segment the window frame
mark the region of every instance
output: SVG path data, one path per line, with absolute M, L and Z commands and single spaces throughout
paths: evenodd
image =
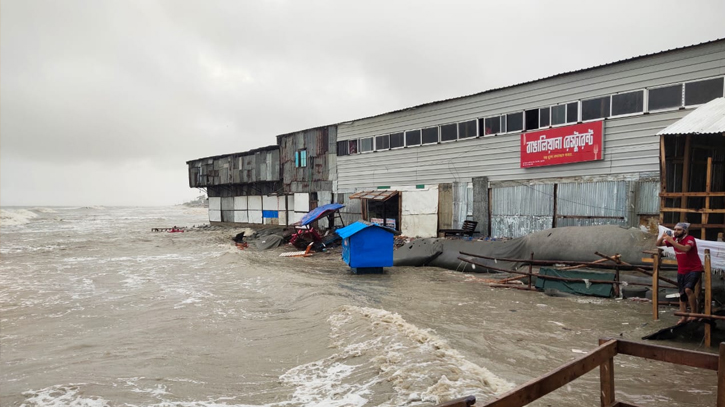
M 390 134 L 382 134 L 384 135 L 374 136 L 373 138 L 374 142 L 373 143 L 373 151 L 385 151 L 390 150 Z M 388 147 L 386 148 L 379 148 L 378 145 L 378 138 L 380 137 L 387 137 L 388 143 Z
M 404 136 L 404 146 L 405 148 L 410 147 L 419 147 L 423 145 L 422 142 L 422 128 L 417 129 L 406 130 L 403 132 Z M 415 131 L 419 132 L 419 140 L 420 140 L 418 144 L 414 144 L 410 145 L 408 143 L 407 137 L 407 133 L 411 132 L 415 132 Z
M 393 132 L 389 134 L 389 145 L 391 145 L 390 138 L 392 136 L 395 134 L 402 134 L 402 145 L 398 147 L 394 147 L 390 146 L 389 149 L 390 150 L 402 149 L 406 147 L 406 144 L 405 131 L 400 131 L 398 132 Z
M 647 96 L 648 92 L 646 88 L 640 88 L 631 90 L 614 93 L 610 95 L 610 114 L 607 118 L 620 118 L 641 115 L 647 112 L 647 104 L 648 100 Z M 615 96 L 620 95 L 638 92 L 643 91 L 642 98 L 643 103 L 642 107 L 642 111 L 633 113 L 629 113 L 614 115 L 613 110 L 613 101 Z
M 539 129 L 549 128 L 552 127 L 551 122 L 551 106 L 546 106 L 538 108 L 539 112 Z M 543 116 L 542 117 L 541 110 L 543 109 L 547 109 L 548 111 L 548 124 L 542 127 L 541 120 Z
M 646 112 L 649 113 L 653 112 L 654 113 L 673 111 L 678 110 L 684 107 L 684 96 L 685 88 L 683 82 L 677 82 L 664 85 L 660 85 L 647 88 Z M 679 106 L 675 107 L 671 107 L 651 110 L 649 108 L 650 95 L 649 94 L 651 90 L 656 89 L 677 86 L 675 85 L 680 85 L 680 102 Z
M 422 146 L 427 145 L 432 145 L 439 144 L 440 142 L 440 130 L 439 126 L 429 126 L 431 127 L 426 127 L 421 129 L 421 144 Z M 423 133 L 425 130 L 429 130 L 431 129 L 436 129 L 437 136 L 436 141 L 437 142 L 429 142 L 427 143 L 424 141 L 424 137 Z
M 687 96 L 686 85 L 689 83 L 701 82 L 704 81 L 718 79 L 723 79 L 723 87 L 722 92 L 720 97 L 725 97 L 725 76 L 719 75 L 717 76 L 709 77 L 697 79 L 696 80 L 684 81 L 682 83 L 682 106 L 687 109 L 688 108 L 695 108 L 703 105 L 710 102 L 692 105 L 687 105 L 686 100 Z
M 504 114 L 497 114 L 499 115 L 487 116 L 482 119 L 483 121 L 482 132 L 481 137 L 492 137 L 501 134 L 506 134 L 506 122 Z M 499 120 L 499 131 L 494 133 L 486 134 L 485 131 L 486 125 L 485 121 L 488 119 L 492 119 L 497 117 Z
M 371 153 L 375 151 L 375 136 L 370 136 L 366 137 L 362 137 L 358 138 L 358 154 L 362 154 Z M 371 139 L 371 150 L 367 151 L 362 151 L 362 141 L 366 139 Z
M 341 156 L 346 156 L 350 155 L 349 148 L 349 140 L 339 140 L 337 141 L 336 150 L 336 154 L 338 157 Z M 345 147 L 345 152 L 344 154 L 340 154 L 340 147 L 343 142 Z
M 506 130 L 503 134 L 525 133 L 526 132 L 525 127 L 525 110 L 520 110 L 522 111 L 511 111 L 513 112 L 503 114 L 502 116 L 505 116 Z M 508 120 L 508 116 L 514 114 L 518 114 L 516 113 L 521 114 L 521 129 L 513 131 L 509 131 Z
M 294 153 L 295 168 L 306 168 L 307 166 L 308 158 L 307 154 L 307 150 L 306 148 L 304 149 L 299 149 Z
M 579 119 L 581 119 L 581 123 L 585 123 L 608 119 L 611 117 L 611 112 L 612 94 L 608 94 L 604 95 L 596 96 L 583 99 L 579 99 L 578 112 Z M 604 98 L 609 98 L 609 111 L 607 115 L 600 117 L 589 119 L 584 120 L 583 115 L 583 102 L 593 100 L 600 99 Z
M 464 140 L 475 139 L 479 137 L 480 137 L 479 122 L 479 120 L 483 120 L 483 119 L 479 117 L 468 120 L 466 120 L 459 122 L 456 123 L 457 129 L 457 133 L 458 137 L 457 140 Z M 461 124 L 468 123 L 470 122 L 474 122 L 475 134 L 475 135 L 468 137 L 461 137 L 461 133 L 460 128 Z
M 450 122 L 438 126 L 438 135 L 439 143 L 445 143 L 454 142 L 458 140 L 459 138 L 459 133 L 458 122 Z M 455 129 L 456 136 L 454 139 L 450 140 L 443 140 L 443 127 L 446 126 L 450 126 L 448 125 L 453 125 Z

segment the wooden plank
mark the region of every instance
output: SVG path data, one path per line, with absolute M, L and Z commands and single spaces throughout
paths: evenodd
M 637 271 L 652 277 L 652 272 L 646 270 L 640 267 L 636 267 L 631 270 Z M 670 279 L 664 277 L 658 274 L 658 279 L 666 282 L 673 285 L 677 286 L 676 282 Z M 620 264 L 620 268 L 622 265 L 627 266 L 634 267 L 634 266 L 617 258 Z M 609 256 L 602 254 L 597 251 L 595 254 L 601 257 L 611 259 L 611 256 Z M 661 269 L 661 262 L 658 267 Z
M 475 396 L 467 396 L 439 404 L 435 407 L 469 407 L 475 404 L 476 400 Z
M 718 356 L 713 354 L 658 345 L 645 344 L 621 339 L 617 339 L 617 349 L 618 353 L 671 363 L 716 371 L 718 370 Z
M 617 354 L 617 340 L 609 340 L 591 352 L 548 373 L 502 395 L 495 400 L 484 405 L 487 407 L 519 407 L 524 406 L 541 397 L 565 385 L 578 378 L 611 359 Z
M 677 311 L 673 314 L 677 316 L 693 317 L 702 319 L 721 320 L 725 320 L 725 316 L 718 315 L 716 314 L 712 314 L 708 315 L 703 313 L 695 313 L 687 312 Z
M 652 256 L 653 262 L 654 268 L 653 266 L 652 287 L 652 296 L 653 316 L 653 320 L 657 321 L 659 318 L 658 310 L 659 300 L 658 296 L 659 292 L 659 285 L 658 287 L 659 279 L 660 254 L 656 254 Z
M 660 175 L 661 193 L 667 193 L 666 182 L 666 160 L 665 139 L 664 135 L 660 137 Z M 664 213 L 661 211 L 665 206 L 666 201 L 664 197 L 661 196 L 660 200 L 660 204 L 659 223 L 662 224 L 664 223 Z
M 725 228 L 725 224 L 691 224 L 689 229 L 699 229 L 703 228 L 710 229 L 721 229 Z M 677 224 L 662 224 L 662 226 L 672 228 Z
M 677 265 L 677 261 L 672 259 L 660 258 L 660 264 L 673 265 Z M 653 263 L 653 259 L 651 258 L 644 257 L 640 260 L 643 262 L 649 263 Z
M 719 367 L 717 377 L 717 384 L 718 382 L 717 391 L 717 396 L 716 407 L 725 407 L 725 342 L 721 342 L 719 346 Z
M 704 314 L 708 315 L 712 315 L 712 288 L 711 259 L 710 250 L 705 248 L 704 277 L 705 295 Z M 711 345 L 711 324 L 705 324 L 705 329 L 704 338 L 705 346 L 709 348 Z
M 612 357 L 600 365 L 600 398 L 601 406 L 604 407 L 612 405 L 615 401 L 614 367 L 614 358 Z M 603 339 L 599 339 L 599 345 L 601 346 L 608 342 Z
M 660 197 L 672 198 L 687 197 L 718 197 L 725 196 L 725 192 L 713 192 L 707 191 L 709 192 L 672 192 L 660 193 Z
M 685 135 L 685 143 L 684 158 L 682 180 L 682 185 L 681 192 L 689 192 L 689 179 L 691 148 L 691 141 L 692 137 L 689 135 Z M 680 205 L 681 209 L 687 208 L 687 198 L 682 198 Z M 686 222 L 686 212 L 680 212 L 680 222 Z
M 530 289 L 532 288 L 533 270 L 533 265 L 530 261 L 528 268 L 529 273 L 528 280 L 528 288 Z M 531 252 L 531 253 L 530 257 L 532 262 L 534 259 L 534 252 Z
M 712 162 L 712 157 L 708 157 L 707 161 L 706 178 L 706 192 L 709 193 L 711 192 Z M 706 213 L 702 215 L 701 223 L 705 224 L 709 224 L 709 214 Z M 705 209 L 710 210 L 710 196 L 705 197 Z M 701 228 L 701 239 L 706 241 L 706 228 Z M 709 332 L 707 332 L 705 336 L 709 338 Z
M 676 208 L 661 208 L 661 211 L 666 212 L 679 212 L 683 214 L 686 213 L 708 213 L 706 214 L 715 213 L 725 213 L 725 209 L 706 209 L 704 208 L 698 209 Z

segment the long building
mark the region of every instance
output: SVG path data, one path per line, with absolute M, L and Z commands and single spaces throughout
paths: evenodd
M 663 183 L 661 179 L 664 144 L 656 134 L 707 102 L 725 95 L 725 39 L 642 56 L 533 81 L 277 137 L 280 152 L 276 170 L 270 170 L 276 163 L 268 162 L 266 179 L 221 178 L 213 185 L 192 182 L 200 173 L 200 163 L 224 160 L 225 155 L 189 161 L 190 187 L 206 187 L 210 197 L 210 222 L 245 220 L 223 212 L 238 205 L 224 205 L 224 196 L 277 196 L 277 211 L 284 195 L 287 209 L 295 212 L 276 222 L 292 223 L 315 205 L 336 202 L 345 204 L 344 214 L 347 221 L 360 218 L 388 224 L 408 236 L 436 236 L 439 229 L 458 228 L 464 220 L 475 220 L 482 235 L 516 237 L 538 230 L 560 226 L 610 224 L 651 227 L 661 221 Z M 725 191 L 725 159 L 725 138 L 715 137 L 691 151 L 695 161 L 709 155 L 712 162 L 711 191 Z M 271 181 L 270 187 L 251 190 L 243 185 Z M 250 152 L 227 156 L 234 171 L 235 157 Z M 680 173 L 669 171 L 667 177 L 683 177 L 681 165 Z M 725 224 L 716 213 L 708 221 Z M 688 177 L 705 177 L 689 171 Z M 711 203 L 721 207 L 723 198 Z M 300 171 L 301 164 L 312 168 Z

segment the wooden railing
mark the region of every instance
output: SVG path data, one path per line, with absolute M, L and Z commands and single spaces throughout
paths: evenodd
M 554 370 L 536 379 L 530 381 L 514 389 L 483 405 L 485 407 L 522 407 L 569 383 L 596 368 L 600 367 L 600 399 L 602 407 L 638 407 L 615 399 L 614 365 L 614 357 L 618 354 L 622 354 L 709 370 L 717 372 L 717 400 L 716 407 L 725 407 L 725 342 L 720 344 L 719 355 L 670 347 L 640 343 L 619 339 L 599 339 L 600 346 L 589 353 Z M 451 406 L 463 407 L 464 404 L 451 404 Z M 458 403 L 466 399 L 453 400 L 453 403 Z

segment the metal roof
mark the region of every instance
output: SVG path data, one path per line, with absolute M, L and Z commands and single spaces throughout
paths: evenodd
M 725 133 L 725 98 L 721 97 L 713 100 L 699 107 L 681 119 L 657 133 L 658 136 L 665 135 L 696 134 L 720 134 Z
M 186 162 L 188 164 L 192 162 L 197 161 L 211 159 L 215 159 L 227 157 L 232 156 L 241 156 L 252 155 L 258 152 L 278 150 L 280 145 L 275 144 L 246 151 L 234 153 L 222 154 L 213 156 L 209 156 L 190 160 Z
M 391 233 L 399 236 L 400 232 L 390 228 L 366 221 L 358 221 L 348 226 L 335 231 L 340 237 L 344 239 L 349 237 L 361 231 L 370 227 L 376 227 Z
M 385 201 L 399 194 L 397 190 L 372 190 L 370 191 L 365 191 L 357 192 L 349 196 L 349 199 L 368 199 L 376 201 Z

